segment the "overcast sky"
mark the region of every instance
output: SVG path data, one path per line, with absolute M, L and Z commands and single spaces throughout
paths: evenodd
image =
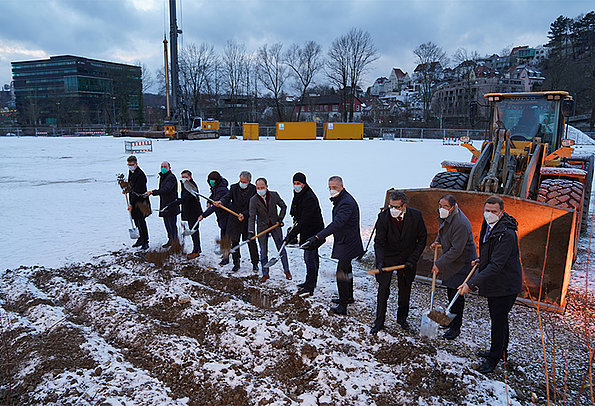
M 381 57 L 371 68 L 362 87 L 367 88 L 377 76 L 388 76 L 392 67 L 399 67 L 410 73 L 415 66 L 414 48 L 424 42 L 433 41 L 444 49 L 450 57 L 460 47 L 483 54 L 499 53 L 504 48 L 520 45 L 537 46 L 546 42 L 550 24 L 558 16 L 576 17 L 594 9 L 592 0 L 414 0 L 408 1 L 350 0 L 178 0 L 178 23 L 183 32 L 183 44 L 209 42 L 220 52 L 228 39 L 244 42 L 250 51 L 265 43 L 282 42 L 285 46 L 310 40 L 318 41 L 326 51 L 333 39 L 355 27 L 370 31 Z M 144 62 L 153 72 L 163 66 L 162 41 L 167 22 L 167 0 L 0 0 L 0 85 L 11 81 L 10 61 L 45 58 L 54 55 L 69 54 L 126 63 Z

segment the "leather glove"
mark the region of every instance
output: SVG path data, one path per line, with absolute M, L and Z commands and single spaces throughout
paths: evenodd
M 278 227 L 283 227 L 284 225 L 283 221 L 279 219 L 278 221 L 279 225 Z
M 255 236 L 255 232 L 251 231 L 248 232 L 248 237 L 251 238 L 253 238 Z
M 379 260 L 378 259 L 375 263 L 375 268 L 381 271 L 383 270 L 381 269 L 385 267 L 383 261 Z
M 408 262 L 407 263 L 406 261 L 404 270 L 410 271 L 414 269 L 414 265 L 412 263 Z
M 302 249 L 307 250 L 314 250 L 318 248 L 322 245 L 324 244 L 325 240 L 320 239 L 315 236 L 313 236 L 308 239 L 301 247 Z

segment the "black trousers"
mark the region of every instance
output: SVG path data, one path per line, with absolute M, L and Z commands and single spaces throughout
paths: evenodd
M 167 233 L 169 241 L 172 242 L 177 239 L 178 235 L 176 221 L 177 223 L 177 215 L 173 215 L 175 216 L 164 216 L 163 219 L 164 223 Z
M 336 273 L 336 278 L 339 296 L 339 303 L 343 305 L 347 306 L 348 300 L 353 299 L 353 280 L 352 267 L 351 260 L 339 260 Z
M 142 242 L 147 242 L 148 244 L 149 239 L 148 230 L 146 222 L 146 218 L 143 216 L 136 218 L 133 219 L 135 224 L 139 230 L 139 237 Z
M 451 309 L 450 312 L 456 315 L 449 326 L 449 327 L 454 328 L 460 329 L 462 324 L 464 308 L 465 300 L 463 295 L 459 295 L 458 299 L 456 300 Z M 457 289 L 448 287 L 447 289 L 447 293 L 449 304 L 453 299 L 458 291 Z
M 196 232 L 191 236 L 193 243 L 193 248 L 192 253 L 200 253 L 201 251 L 200 237 L 199 228 L 199 224 L 196 228 Z M 196 224 L 198 220 L 197 218 L 192 220 L 188 220 L 188 226 L 189 226 L 191 230 Z
M 373 325 L 380 327 L 384 326 L 386 315 L 388 299 L 390 295 L 390 286 L 393 274 L 393 270 L 389 272 L 382 272 L 376 275 L 375 276 L 379 284 L 377 299 L 376 319 Z M 415 275 L 411 276 L 400 270 L 401 271 L 397 271 L 398 293 L 398 299 L 397 322 L 402 323 L 406 321 L 409 311 L 410 298 L 412 285 Z
M 508 315 L 515 302 L 517 295 L 512 295 L 497 297 L 488 297 L 488 305 L 491 322 L 491 342 L 489 360 L 495 364 L 501 359 L 502 355 L 507 349 L 509 338 L 509 326 Z
M 304 285 L 304 289 L 310 292 L 313 292 L 317 284 L 318 273 L 319 269 L 319 258 L 318 249 L 313 250 L 304 250 L 304 260 L 306 267 L 306 275 Z
M 240 237 L 242 241 L 247 241 L 249 238 L 247 223 L 247 218 L 243 220 L 246 222 L 246 226 L 236 227 L 229 227 L 231 220 L 228 221 L 227 233 L 232 247 L 237 246 L 240 242 Z M 247 243 L 251 262 L 254 266 L 258 266 L 259 260 L 259 256 L 258 252 L 257 243 L 255 239 Z M 232 256 L 234 264 L 239 264 L 241 258 L 241 254 L 239 249 L 231 254 Z

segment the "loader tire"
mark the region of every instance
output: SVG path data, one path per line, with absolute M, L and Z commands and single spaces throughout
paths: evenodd
M 440 172 L 435 175 L 430 184 L 430 188 L 436 188 L 458 190 L 465 190 L 469 179 L 469 174 L 460 172 Z
M 583 194 L 583 184 L 580 182 L 567 179 L 544 179 L 539 185 L 537 201 L 542 202 L 557 207 L 579 210 L 583 202 L 582 198 Z

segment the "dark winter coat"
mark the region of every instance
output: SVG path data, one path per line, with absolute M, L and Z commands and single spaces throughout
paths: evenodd
M 250 201 L 249 208 L 249 232 L 255 233 L 255 227 L 258 234 L 276 223 L 282 221 L 285 216 L 287 208 L 286 205 L 277 192 L 273 191 L 267 191 L 267 194 L 262 198 L 258 195 L 253 196 Z M 267 200 L 267 205 L 263 202 Z M 279 207 L 279 212 L 277 212 L 277 207 Z
M 412 267 L 406 270 L 409 281 L 414 279 L 416 271 L 416 265 L 425 247 L 427 240 L 427 232 L 421 211 L 411 207 L 407 207 L 403 218 L 401 231 L 394 223 L 389 210 L 383 210 L 378 216 L 376 224 L 376 234 L 374 244 L 376 263 L 381 263 L 385 266 L 402 265 L 409 263 Z
M 488 297 L 498 297 L 518 294 L 522 289 L 522 269 L 519 256 L 518 238 L 516 233 L 518 224 L 514 218 L 505 212 L 501 219 L 495 224 L 484 242 L 487 224 L 484 219 L 480 234 L 480 264 L 477 271 L 468 283 L 471 288 L 479 287 L 479 294 Z
M 147 179 L 145 174 L 138 165 L 134 172 L 130 171 L 128 175 L 129 195 L 129 202 L 132 207 L 131 215 L 134 219 L 138 219 L 146 217 L 151 214 L 151 205 L 148 197 L 144 197 L 143 195 L 147 190 Z
M 160 210 L 159 217 L 169 217 L 176 216 L 179 212 L 179 205 L 174 203 L 177 199 L 177 181 L 175 176 L 170 170 L 164 174 L 160 172 L 159 188 L 152 191 L 152 194 L 160 197 Z M 169 205 L 167 209 L 162 212 L 160 211 Z
M 181 219 L 184 221 L 195 222 L 198 218 L 203 212 L 198 195 L 196 197 L 185 188 L 183 182 L 181 182 L 181 197 L 177 200 L 178 204 L 181 204 Z M 198 191 L 198 187 L 194 181 L 195 180 L 189 180 L 185 182 L 193 184 Z
M 226 207 L 239 214 L 243 214 L 245 220 L 241 221 L 235 216 L 228 216 L 227 233 L 231 235 L 243 232 L 248 230 L 249 211 L 250 199 L 257 194 L 255 185 L 251 183 L 244 189 L 240 188 L 239 182 L 231 185 L 227 193 L 221 200 L 222 204 Z
M 294 218 L 295 225 L 287 235 L 286 240 L 290 241 L 299 235 L 300 244 L 324 229 L 324 224 L 321 210 L 319 202 L 313 190 L 305 183 L 303 188 L 298 194 L 295 190 L 291 205 L 290 214 Z
M 219 228 L 225 232 L 227 225 L 229 214 L 228 212 L 224 210 L 213 205 L 212 205 L 206 209 L 203 214 L 203 218 L 210 216 L 214 212 L 216 215 L 217 221 Z M 221 178 L 221 181 L 217 183 L 212 187 L 210 189 L 211 193 L 209 198 L 214 201 L 220 201 L 228 192 L 228 182 L 225 178 Z
M 467 276 L 471 269 L 471 262 L 477 258 L 477 253 L 473 238 L 472 227 L 469 221 L 462 211 L 456 206 L 446 219 L 438 219 L 439 223 L 439 231 L 437 240 L 442 246 L 442 255 L 437 259 L 436 264 L 441 273 L 442 279 L 442 283 L 451 288 L 458 288 Z
M 323 239 L 334 234 L 334 241 L 332 253 L 332 258 L 348 261 L 363 255 L 364 251 L 360 233 L 360 214 L 358 205 L 354 198 L 344 189 L 335 197 L 330 199 L 333 204 L 332 217 L 332 221 L 327 227 L 317 234 L 318 238 Z

